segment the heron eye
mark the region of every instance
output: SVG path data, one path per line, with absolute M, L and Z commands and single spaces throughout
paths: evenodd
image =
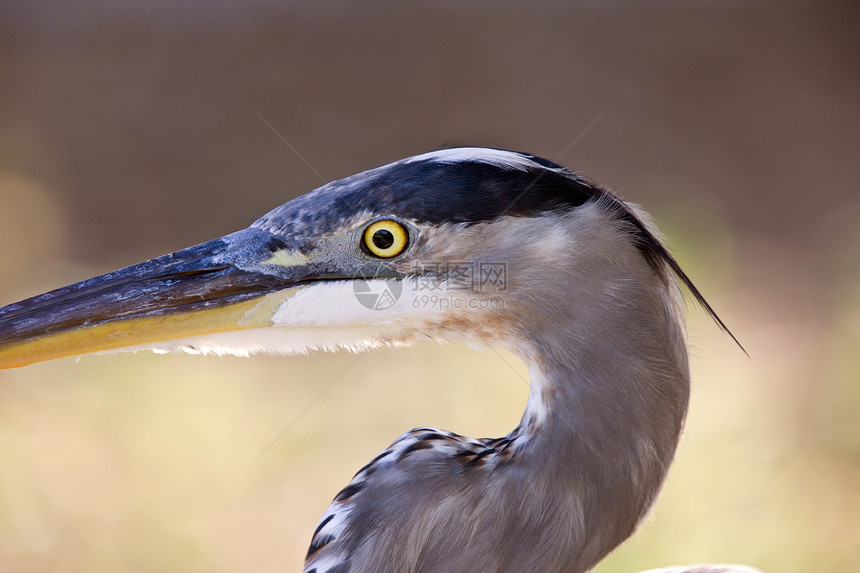
M 363 235 L 363 240 L 365 248 L 372 254 L 381 258 L 391 258 L 398 255 L 404 251 L 408 245 L 409 235 L 407 230 L 403 225 L 396 221 L 392 220 L 381 220 L 373 223 L 366 228 Z

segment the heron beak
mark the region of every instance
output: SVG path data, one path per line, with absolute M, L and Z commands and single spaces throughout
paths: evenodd
M 228 236 L 52 291 L 0 309 L 0 368 L 13 368 L 56 358 L 139 346 L 154 342 L 211 333 L 268 326 L 276 309 L 303 285 L 320 280 L 339 278 L 307 260 L 299 251 L 286 248 L 279 238 L 272 247 L 272 236 L 257 229 L 247 229 Z

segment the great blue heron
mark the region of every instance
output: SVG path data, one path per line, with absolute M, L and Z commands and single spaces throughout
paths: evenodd
M 659 240 L 646 214 L 602 188 L 546 160 L 527 154 L 485 148 L 457 148 L 428 153 L 376 168 L 327 185 L 276 208 L 243 231 L 0 308 L 0 367 L 15 367 L 47 359 L 109 349 L 147 349 L 219 354 L 286 353 L 318 348 L 359 350 L 431 339 L 501 344 L 519 356 L 530 369 L 531 391 L 521 423 L 504 438 L 476 439 L 432 428 L 411 429 L 365 466 L 335 498 L 313 534 L 304 570 L 308 573 L 584 572 L 592 567 L 635 530 L 654 502 L 678 443 L 688 405 L 689 373 L 679 282 L 725 330 L 725 326 Z M 708 566 L 699 571 L 742 571 L 742 567 Z M 418 297 L 431 292 L 439 299 Z

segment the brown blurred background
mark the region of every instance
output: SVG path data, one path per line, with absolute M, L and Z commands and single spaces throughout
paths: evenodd
M 598 568 L 599 572 L 627 572 L 680 562 L 741 561 L 775 572 L 860 570 L 860 68 L 860 10 L 850 2 L 495 2 L 309 2 L 65 3 L 4 1 L 0 14 L 0 304 L 240 229 L 271 208 L 328 180 L 441 146 L 475 144 L 529 151 L 582 171 L 652 212 L 684 266 L 749 351 L 749 359 L 696 308 L 689 309 L 695 385 L 688 429 L 663 496 L 643 530 Z M 527 394 L 523 368 L 513 357 L 451 345 L 367 354 L 240 360 L 140 354 L 61 360 L 0 374 L 0 570 L 26 572 L 297 571 L 317 520 L 352 473 L 406 429 L 427 424 L 477 436 L 502 435 L 516 424 Z

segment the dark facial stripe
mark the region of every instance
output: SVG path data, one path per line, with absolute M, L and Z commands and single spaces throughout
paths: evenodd
M 604 193 L 602 189 L 546 161 L 533 158 L 526 168 L 502 167 L 478 161 L 462 161 L 446 163 L 430 159 L 395 163 L 334 182 L 296 199 L 274 210 L 253 225 L 286 235 L 330 232 L 356 213 L 365 211 L 378 215 L 392 215 L 429 224 L 454 223 L 474 223 L 493 220 L 503 215 L 528 216 L 544 212 L 576 207 Z
M 614 216 L 630 225 L 636 246 L 658 274 L 668 280 L 667 272 L 673 273 L 699 303 L 730 336 L 734 337 L 671 255 L 628 206 L 611 193 L 547 160 L 525 154 L 511 153 L 511 166 L 481 159 L 480 150 L 475 150 L 475 158 L 446 162 L 431 157 L 397 162 L 337 181 L 297 198 L 265 215 L 252 225 L 283 236 L 313 238 L 331 232 L 359 213 L 366 212 L 373 216 L 390 215 L 429 224 L 490 222 L 502 216 L 535 216 L 545 213 L 571 210 L 590 202 L 599 202 Z

